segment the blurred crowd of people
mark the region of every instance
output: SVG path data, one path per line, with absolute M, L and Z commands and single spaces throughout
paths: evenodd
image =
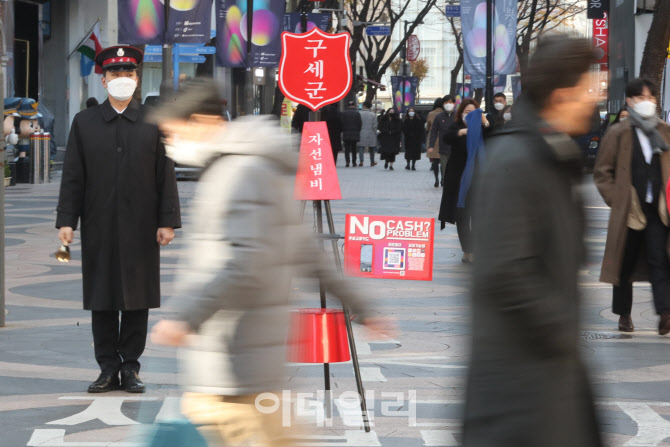
M 149 310 L 160 306 L 159 249 L 171 243 L 182 224 L 174 162 L 204 169 L 192 205 L 193 222 L 184 230 L 187 247 L 179 272 L 177 297 L 168 306 L 175 312 L 152 328 L 153 342 L 183 347 L 184 413 L 207 434 L 210 445 L 235 445 L 252 440 L 263 445 L 283 445 L 284 429 L 253 406 L 260 393 L 281 390 L 291 277 L 319 278 L 323 286 L 353 310 L 359 321 L 374 331 L 392 334 L 393 324 L 379 315 L 321 260 L 316 242 L 307 237 L 292 196 L 295 167 L 296 143 L 280 132 L 277 121 L 267 117 L 245 117 L 229 122 L 222 118 L 216 84 L 195 80 L 147 114 L 132 98 L 142 57 L 140 50 L 124 46 L 104 50 L 99 58 L 109 99 L 100 105 L 93 104 L 75 117 L 67 147 L 56 225 L 63 245 L 72 244 L 76 227 L 81 224 L 84 307 L 92 311 L 94 351 L 102 372 L 88 392 L 97 393 L 120 389 L 144 393 L 139 360 L 146 342 Z M 334 105 L 322 109 L 320 119 L 327 123 L 334 159 L 343 150 L 347 167 L 364 166 L 366 151 L 373 167 L 376 153 L 391 171 L 403 145 L 407 170 L 414 171 L 425 147 L 437 187 L 443 187 L 439 216 L 442 228 L 455 223 L 465 264 L 472 264 L 472 341 L 464 417 L 463 446 L 557 446 L 593 447 L 602 446 L 588 378 L 579 350 L 579 269 L 584 259 L 584 216 L 581 196 L 582 154 L 573 137 L 587 132 L 598 98 L 593 92 L 590 68 L 596 58 L 589 41 L 565 36 L 547 36 L 540 40 L 525 75 L 523 97 L 511 108 L 504 93 L 494 95 L 491 113 L 485 114 L 474 99 L 439 98 L 426 118 L 411 107 L 402 119 L 392 107 L 378 117 L 367 102 L 361 112 L 353 101 L 340 113 Z M 594 182 L 611 211 L 601 281 L 613 284 L 613 309 L 622 331 L 634 331 L 631 315 L 633 281 L 650 280 L 661 336 L 670 332 L 670 273 L 667 193 L 670 170 L 670 127 L 657 117 L 657 86 L 645 79 L 634 79 L 626 89 L 626 106 L 607 130 L 595 165 Z M 298 107 L 292 125 L 300 131 L 307 118 L 306 109 Z M 131 54 L 122 64 L 104 55 Z

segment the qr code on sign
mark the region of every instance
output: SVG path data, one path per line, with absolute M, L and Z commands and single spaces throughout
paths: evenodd
M 384 269 L 399 270 L 405 270 L 405 249 L 401 248 L 384 248 Z

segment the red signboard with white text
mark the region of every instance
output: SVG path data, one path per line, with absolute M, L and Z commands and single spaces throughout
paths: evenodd
M 344 268 L 345 274 L 349 276 L 373 278 L 431 281 L 433 268 L 434 218 L 354 215 L 347 214 L 345 225 L 345 245 Z
M 338 101 L 344 98 L 351 89 L 352 81 L 352 68 L 349 53 L 350 37 L 349 33 L 328 34 L 315 27 L 311 31 L 301 34 L 290 33 L 286 32 L 282 33 L 282 52 L 279 70 L 279 88 L 285 96 L 293 101 L 304 105 L 315 111 L 324 106 Z
M 303 128 L 299 159 L 294 192 L 294 199 L 299 200 L 340 200 L 342 197 L 326 124 L 325 122 L 305 122 Z
M 592 42 L 597 55 L 597 61 L 596 63 L 601 65 L 601 71 L 608 71 L 608 23 L 609 15 L 604 12 L 604 18 L 600 19 L 593 19 L 593 25 Z

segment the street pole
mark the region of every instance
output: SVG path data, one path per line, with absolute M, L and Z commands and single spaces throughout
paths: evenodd
M 486 9 L 487 7 L 487 32 L 486 67 L 485 103 L 486 101 L 486 112 L 490 114 L 493 110 L 493 75 L 494 71 L 493 50 L 493 11 L 495 0 L 487 0 Z
M 162 52 L 162 89 L 161 94 L 170 92 L 171 65 L 172 59 L 172 47 L 167 43 L 168 27 L 168 21 L 170 9 L 170 0 L 165 0 L 164 5 L 164 30 Z
M 338 22 L 337 31 L 338 33 L 342 32 L 343 28 L 342 24 L 344 13 L 344 0 L 339 0 L 338 3 L 338 10 L 337 14 L 338 18 Z M 341 114 L 344 110 L 344 101 L 340 100 L 338 103 L 338 110 Z M 352 77 L 353 75 L 355 73 L 352 73 Z M 350 85 L 353 85 L 353 81 L 352 84 Z
M 401 102 L 400 109 L 398 112 L 399 114 L 403 113 L 403 106 L 405 98 L 405 81 L 409 71 L 407 59 L 408 59 L 408 50 L 407 39 L 408 41 L 407 32 L 407 28 L 410 21 L 404 20 L 404 35 L 405 41 L 403 55 L 403 66 L 401 82 Z
M 3 182 L 0 182 L 0 327 L 5 327 L 6 322 L 5 317 L 5 233 L 5 223 L 4 219 L 5 209 L 4 167 L 6 162 L 5 147 L 4 137 L 0 142 L 0 165 L 2 166 L 3 178 Z M 5 31 L 4 26 L 0 28 L 0 46 L 1 50 L 0 59 L 0 98 L 4 105 L 4 94 L 5 76 L 8 59 L 6 56 Z
M 247 0 L 247 25 L 246 68 L 244 80 L 243 97 L 244 102 L 242 108 L 245 115 L 253 115 L 255 100 L 254 72 L 253 71 L 251 56 L 252 48 L 253 12 L 254 4 L 254 0 Z

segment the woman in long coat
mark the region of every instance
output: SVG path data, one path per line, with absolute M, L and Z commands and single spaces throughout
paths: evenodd
M 434 103 L 433 110 L 428 115 L 425 128 L 426 130 L 426 146 L 427 150 L 426 154 L 431 162 L 431 171 L 433 171 L 435 178 L 434 188 L 440 187 L 440 181 L 439 177 L 440 171 L 440 154 L 438 149 L 436 146 L 432 151 L 429 142 L 432 127 L 437 116 L 444 111 L 443 106 L 444 103 L 443 98 L 437 98 Z
M 467 126 L 463 118 L 468 114 L 478 108 L 478 104 L 473 99 L 467 98 L 460 104 L 454 122 L 445 136 L 445 141 L 451 146 L 452 150 L 446 167 L 443 193 L 439 215 L 439 219 L 441 223 L 441 229 L 444 229 L 446 223 L 456 224 L 461 247 L 464 253 L 463 258 L 464 263 L 472 263 L 472 253 L 470 237 L 471 229 L 469 219 L 465 219 L 459 213 L 457 208 L 462 178 L 468 159 L 467 136 Z
M 405 138 L 405 158 L 407 161 L 406 170 L 416 170 L 415 165 L 416 161 L 421 159 L 421 148 L 425 134 L 424 129 L 424 121 L 416 112 L 414 108 L 409 108 L 403 123 L 403 131 Z
M 382 118 L 379 125 L 379 135 L 381 159 L 385 161 L 385 169 L 393 170 L 393 164 L 395 161 L 396 156 L 400 151 L 402 128 L 401 120 L 397 116 L 396 111 L 391 107 Z

